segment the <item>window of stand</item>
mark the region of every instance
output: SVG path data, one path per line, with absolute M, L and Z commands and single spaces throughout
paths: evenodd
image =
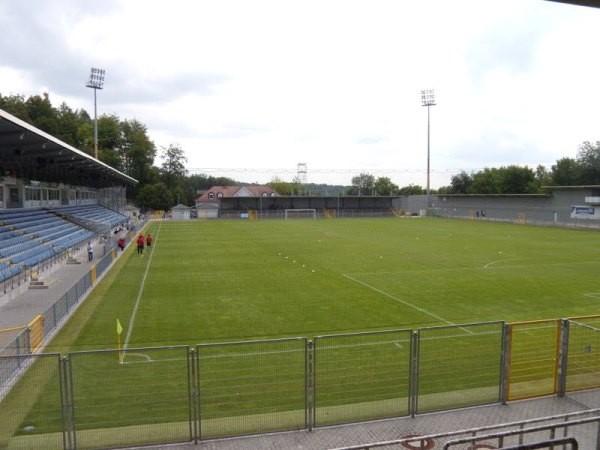
M 25 188 L 25 200 L 29 202 L 31 201 L 33 202 L 37 202 L 41 201 L 41 190 L 39 187 L 27 186 Z

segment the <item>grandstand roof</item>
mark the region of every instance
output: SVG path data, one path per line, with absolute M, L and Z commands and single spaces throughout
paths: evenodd
M 600 8 L 600 1 L 598 0 L 549 0 L 557 2 L 572 4 L 576 5 L 593 7 L 598 8 Z
M 99 188 L 120 185 L 135 185 L 137 181 L 102 162 L 19 119 L 12 115 L 0 109 L 0 176 L 9 175 L 34 180 L 94 187 Z

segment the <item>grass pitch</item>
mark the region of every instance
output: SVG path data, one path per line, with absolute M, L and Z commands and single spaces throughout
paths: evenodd
M 600 232 L 478 222 L 410 218 L 396 219 L 153 222 L 145 231 L 154 235 L 154 245 L 140 256 L 130 247 L 46 350 L 60 353 L 117 348 L 116 319 L 123 325 L 122 343 L 129 351 L 124 365 L 118 364 L 118 353 L 76 354 L 72 357 L 78 430 L 133 426 L 151 423 L 185 423 L 188 417 L 186 352 L 180 346 L 171 350 L 133 350 L 153 346 L 179 346 L 279 338 L 404 329 L 502 320 L 512 322 L 589 315 L 599 313 Z M 302 344 L 297 348 L 292 340 L 284 352 L 266 350 L 241 352 L 225 346 L 208 348 L 202 393 L 204 419 L 214 420 L 247 414 L 258 420 L 275 420 L 269 415 L 286 413 L 294 428 L 303 426 L 304 389 Z M 326 410 L 378 399 L 375 411 L 384 403 L 392 401 L 395 415 L 406 394 L 390 388 L 406 389 L 404 376 L 391 380 L 380 373 L 374 382 L 374 373 L 356 363 L 356 355 L 374 364 L 388 359 L 395 364 L 407 355 L 406 338 L 390 337 L 390 341 L 357 345 L 347 361 L 337 360 L 344 351 L 331 347 L 331 366 L 320 386 L 332 386 L 328 394 L 317 389 L 318 416 L 322 418 Z M 434 375 L 442 354 L 423 364 L 421 371 L 434 374 L 423 382 L 423 395 L 459 391 L 465 382 L 464 367 L 470 340 L 459 337 L 455 348 L 466 356 L 456 362 L 456 378 Z M 41 431 L 60 431 L 60 414 L 52 421 L 42 403 L 45 393 L 30 410 L 24 410 L 21 430 L 30 425 Z M 471 368 L 482 363 L 480 355 L 469 365 L 470 387 L 495 389 L 499 359 L 493 353 L 485 370 L 478 374 Z M 280 399 L 269 397 L 271 391 L 288 391 L 290 396 Z M 227 374 L 219 362 L 222 355 L 228 355 Z M 269 431 L 269 424 L 258 423 L 256 431 Z M 494 337 L 486 346 L 498 348 Z M 185 440 L 185 435 L 166 439 Z
M 96 309 L 72 344 L 71 349 L 115 348 L 116 318 L 122 323 L 128 346 L 170 345 L 314 335 L 467 323 L 494 320 L 519 321 L 593 314 L 598 312 L 600 287 L 597 276 L 600 265 L 600 234 L 592 231 L 579 231 L 504 224 L 413 219 L 357 220 L 233 221 L 167 222 L 152 223 L 148 230 L 155 238 L 154 246 L 141 256 L 129 249 L 124 267 L 111 279 Z

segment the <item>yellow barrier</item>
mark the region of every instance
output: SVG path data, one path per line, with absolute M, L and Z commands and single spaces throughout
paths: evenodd
M 26 328 L 25 326 L 19 326 L 17 327 L 8 328 L 4 329 L 0 329 L 0 334 L 5 333 L 22 330 Z
M 94 265 L 90 270 L 91 283 L 92 285 L 95 284 L 97 278 L 96 265 Z
M 44 340 L 44 319 L 42 315 L 38 315 L 28 324 L 29 330 L 29 335 L 31 351 L 33 353 L 43 344 Z
M 507 400 L 523 399 L 555 394 L 557 389 L 558 354 L 559 350 L 560 328 L 560 319 L 551 319 L 509 324 L 509 379 L 507 393 Z

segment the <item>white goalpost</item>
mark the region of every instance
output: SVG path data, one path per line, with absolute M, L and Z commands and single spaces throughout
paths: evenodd
M 302 209 L 285 209 L 285 220 L 292 219 L 316 219 L 316 209 L 306 208 Z

